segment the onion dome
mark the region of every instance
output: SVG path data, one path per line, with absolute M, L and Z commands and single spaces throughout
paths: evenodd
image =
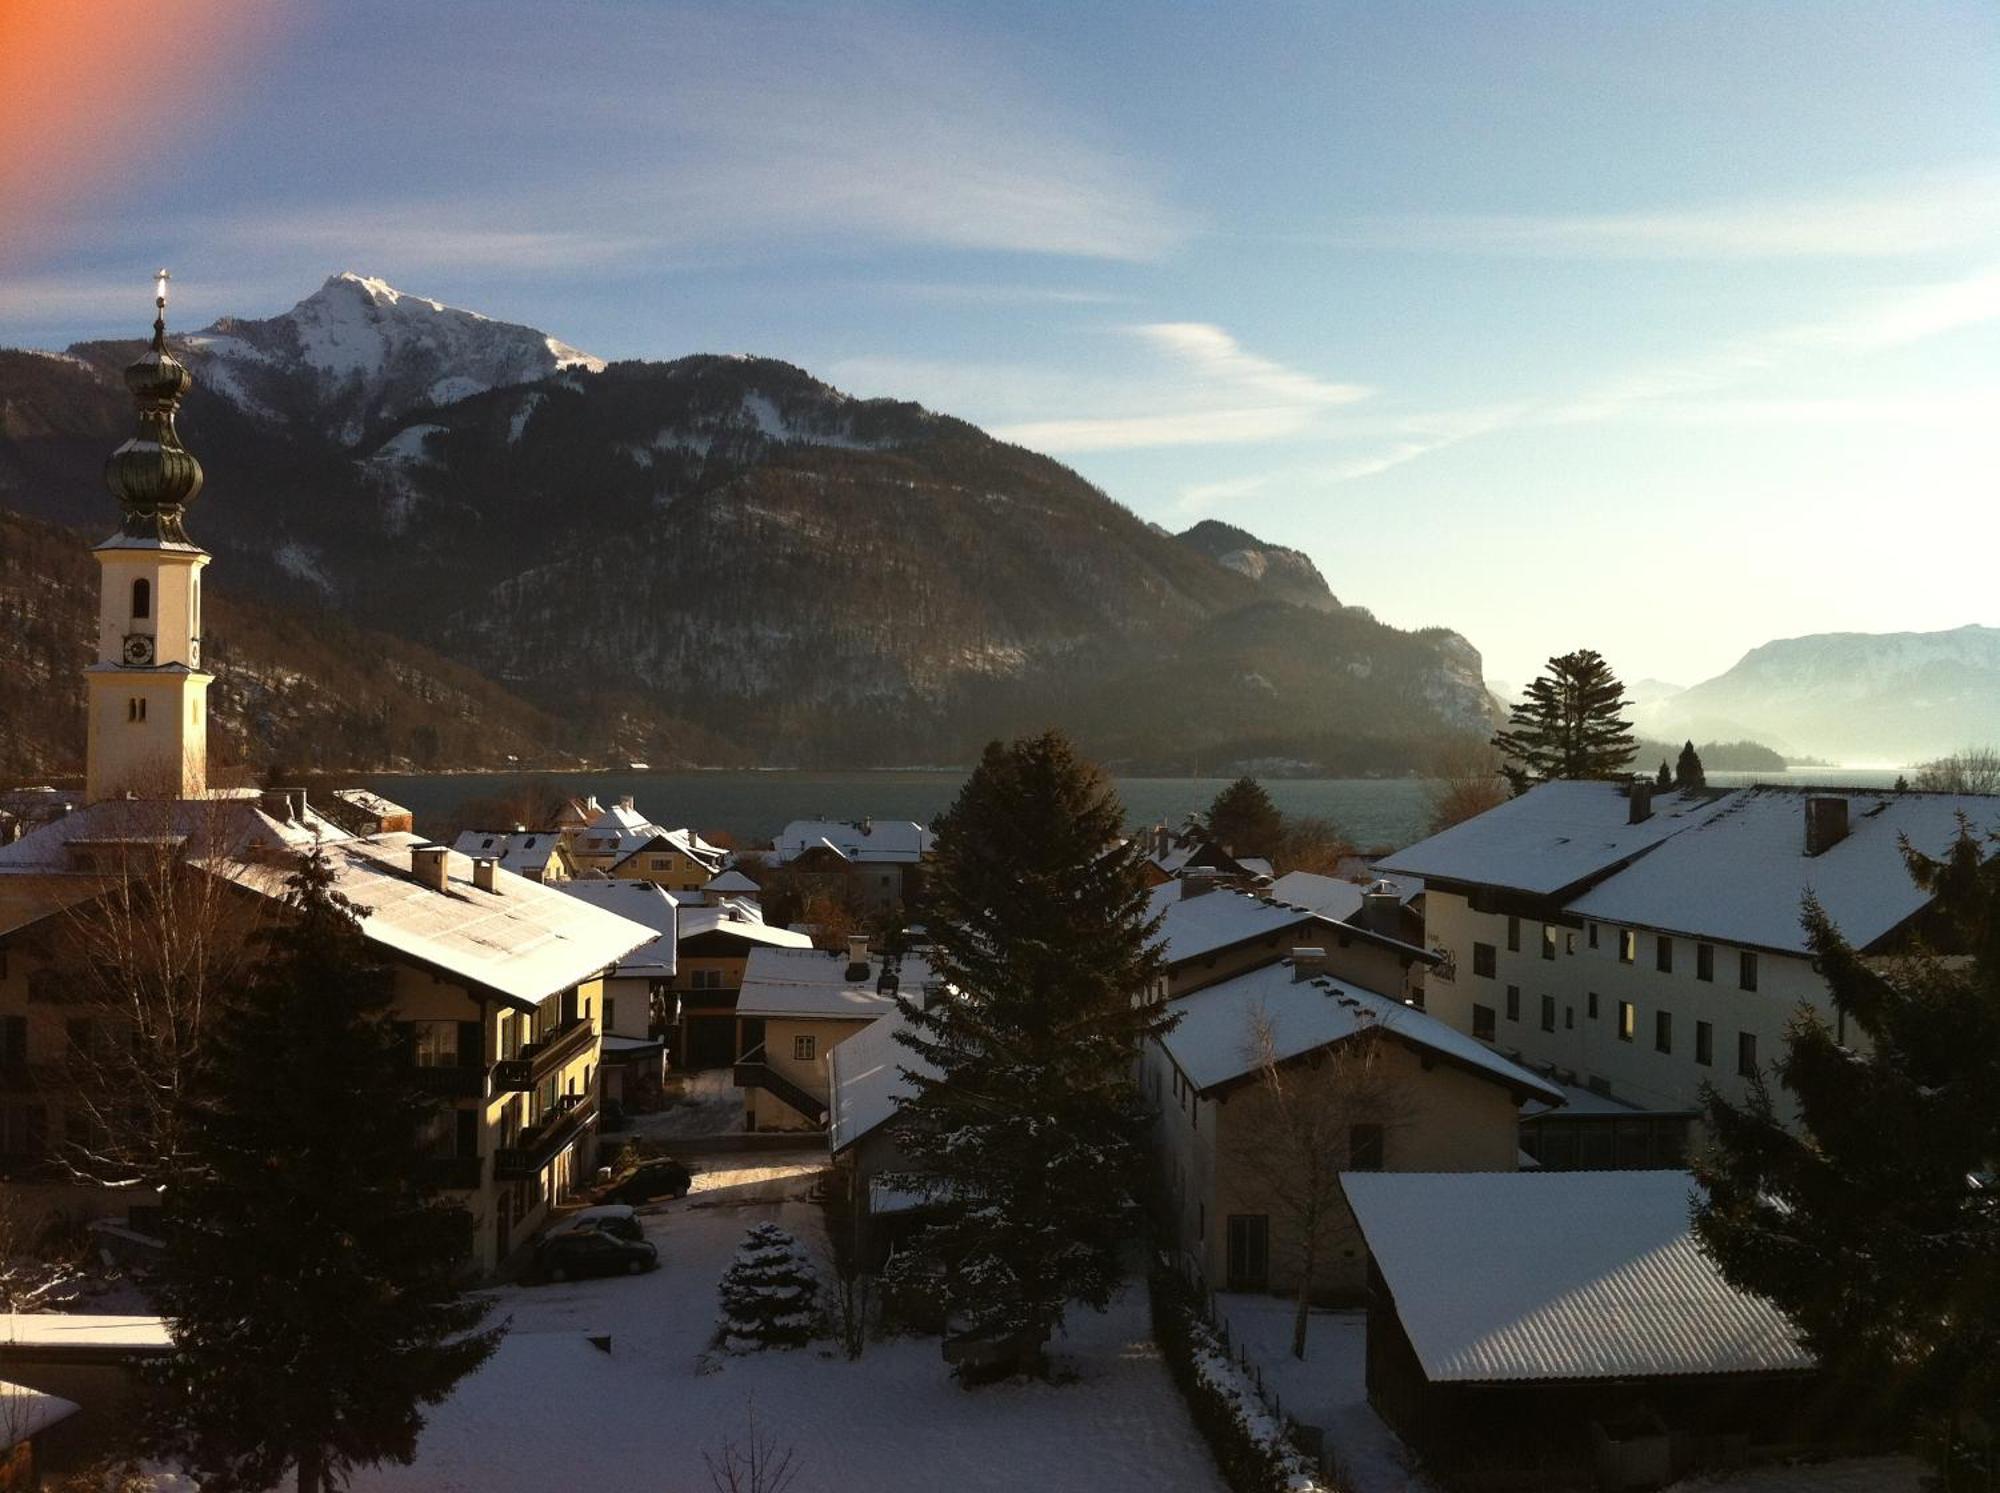
M 165 336 L 166 271 L 161 271 L 156 282 L 156 316 L 150 348 L 123 373 L 137 409 L 139 432 L 114 450 L 105 467 L 106 484 L 123 509 L 122 533 L 127 537 L 189 543 L 181 521 L 185 507 L 200 491 L 204 478 L 199 462 L 180 443 L 174 423 L 179 404 L 193 383 L 191 372 L 167 351 Z

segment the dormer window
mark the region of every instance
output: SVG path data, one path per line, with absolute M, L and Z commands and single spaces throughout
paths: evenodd
M 149 580 L 142 577 L 133 580 L 131 588 L 131 608 L 130 615 L 133 620 L 145 620 L 151 618 L 151 585 Z

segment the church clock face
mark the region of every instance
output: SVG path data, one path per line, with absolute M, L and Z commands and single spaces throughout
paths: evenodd
M 125 663 L 132 666 L 143 666 L 152 664 L 154 660 L 154 643 L 151 635 L 135 633 L 126 635 L 124 642 L 122 656 Z

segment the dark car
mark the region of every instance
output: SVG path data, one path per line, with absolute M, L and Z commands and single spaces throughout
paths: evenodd
M 548 1237 L 585 1229 L 593 1229 L 637 1243 L 645 1238 L 644 1228 L 634 1209 L 626 1204 L 607 1204 L 584 1208 L 560 1221 L 548 1231 Z
M 567 1231 L 545 1238 L 535 1251 L 538 1275 L 551 1282 L 588 1277 L 643 1273 L 659 1267 L 658 1252 L 651 1242 L 633 1242 L 600 1230 L 587 1228 Z
M 691 1187 L 691 1173 L 685 1165 L 669 1160 L 658 1160 L 644 1163 L 603 1193 L 599 1199 L 600 1203 L 642 1204 L 663 1197 L 685 1198 Z

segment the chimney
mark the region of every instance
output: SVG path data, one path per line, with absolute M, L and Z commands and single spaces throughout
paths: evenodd
M 1814 795 L 1805 798 L 1805 854 L 1809 857 L 1818 856 L 1845 838 L 1848 833 L 1848 800 L 1844 797 L 1829 795 Z
M 858 827 L 861 835 L 867 837 L 872 835 L 872 817 L 864 817 L 860 822 Z
M 629 795 L 620 797 L 618 806 L 621 810 L 629 812 L 635 812 L 634 798 Z
M 1401 899 L 1395 884 L 1386 880 L 1378 880 L 1363 889 L 1360 921 L 1362 926 L 1376 933 L 1391 937 L 1399 937 L 1401 930 Z
M 1182 875 L 1179 879 L 1181 885 L 1180 900 L 1185 901 L 1212 892 L 1217 884 L 1217 878 L 1211 870 L 1190 870 Z
M 864 935 L 849 937 L 847 941 L 848 964 L 845 977 L 849 982 L 865 980 L 869 973 L 869 939 Z
M 426 844 L 411 847 L 411 870 L 416 879 L 434 891 L 442 892 L 446 890 L 447 882 L 446 858 L 449 850 L 444 845 Z
M 295 822 L 303 818 L 305 795 L 303 788 L 266 788 L 261 795 L 260 807 L 267 815 L 286 823 Z
M 1155 858 L 1164 859 L 1172 849 L 1171 832 L 1163 819 L 1156 827 L 1153 833 Z
M 476 888 L 490 893 L 495 891 L 495 873 L 498 862 L 494 857 L 474 857 L 473 864 L 473 881 Z
M 1300 946 L 1290 950 L 1294 983 L 1310 981 L 1325 973 L 1326 953 L 1323 946 Z
M 1628 786 L 1628 823 L 1637 825 L 1644 822 L 1652 816 L 1651 800 L 1654 786 L 1650 781 L 1634 778 Z

